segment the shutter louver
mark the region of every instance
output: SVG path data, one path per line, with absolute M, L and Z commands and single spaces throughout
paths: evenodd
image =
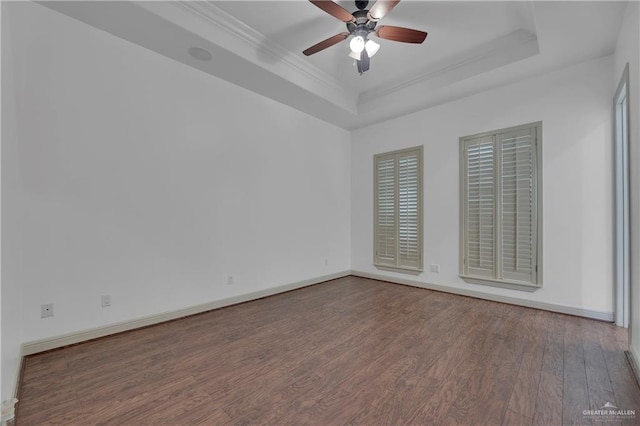
M 376 221 L 376 264 L 395 266 L 397 249 L 396 230 L 396 177 L 395 156 L 386 156 L 378 159 L 376 164 L 377 184 L 377 191 L 376 198 L 377 206 L 376 210 L 377 214 Z
M 419 174 L 418 153 L 414 152 L 398 156 L 398 234 L 399 239 L 398 256 L 399 258 L 398 265 L 413 268 L 419 268 L 420 258 L 419 235 L 419 224 L 418 207 L 419 199 L 418 184 Z
M 467 153 L 466 163 L 467 175 L 466 223 L 467 241 L 466 252 L 467 266 L 467 274 L 474 275 L 493 277 L 495 260 L 494 245 L 494 237 L 495 233 L 494 224 L 495 193 L 494 176 L 494 152 L 493 139 L 489 137 L 480 139 L 472 142 L 466 147 Z
M 501 163 L 501 196 L 500 205 L 501 233 L 501 275 L 503 279 L 530 282 L 535 282 L 536 248 L 534 242 L 536 230 L 534 217 L 535 197 L 535 163 L 535 136 L 533 129 L 500 135 Z
M 541 178 L 539 167 L 541 123 L 533 123 L 459 139 L 461 146 L 461 260 L 460 269 L 463 280 L 477 278 L 479 283 L 530 291 L 534 287 L 541 287 L 542 282 L 539 268 L 541 243 L 540 198 Z
M 391 153 L 376 155 L 374 163 L 375 181 L 374 245 L 375 249 L 374 263 L 378 266 L 394 268 L 405 270 L 422 270 L 421 201 L 422 157 L 422 147 L 417 147 Z

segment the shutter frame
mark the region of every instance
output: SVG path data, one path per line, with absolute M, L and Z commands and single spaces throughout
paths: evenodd
M 466 282 L 477 283 L 528 291 L 534 291 L 542 286 L 542 176 L 541 169 L 542 147 L 542 122 L 537 122 L 460 138 L 460 275 Z M 473 260 L 469 253 L 469 189 L 467 179 L 469 165 L 473 159 L 469 160 L 469 147 L 482 142 L 487 143 L 492 139 L 494 148 L 494 186 L 495 190 L 494 217 L 495 229 L 494 250 L 495 260 L 493 271 L 474 269 Z M 518 140 L 514 149 L 503 143 L 514 136 L 525 137 L 526 143 Z
M 419 146 L 402 150 L 374 155 L 374 265 L 382 269 L 396 269 L 402 272 L 408 272 L 412 273 L 421 272 L 423 267 L 423 223 L 422 200 L 423 172 L 423 147 Z M 388 166 L 393 160 L 393 191 L 390 191 L 391 184 L 384 172 L 384 166 Z M 395 226 L 392 238 L 389 235 L 390 228 L 381 226 L 393 222 Z M 383 214 L 389 210 L 393 204 L 394 214 Z M 395 256 L 391 255 L 387 249 L 395 248 Z M 388 198 L 392 192 L 393 202 L 392 204 Z

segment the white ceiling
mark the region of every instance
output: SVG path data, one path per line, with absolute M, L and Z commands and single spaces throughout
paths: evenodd
M 346 57 L 349 51 L 348 40 L 309 57 L 308 61 L 344 84 L 349 85 L 358 93 L 406 80 L 421 74 L 424 70 L 437 68 L 455 59 L 460 52 L 470 52 L 477 47 L 531 25 L 531 17 L 527 9 L 528 4 L 524 2 L 429 2 L 403 1 L 386 16 L 378 25 L 392 25 L 422 30 L 429 33 L 427 40 L 421 45 L 402 43 L 373 38 L 382 45 L 379 55 L 373 58 L 371 71 L 360 76 L 355 70 L 352 59 Z M 293 52 L 301 53 L 304 49 L 331 36 L 346 30 L 346 25 L 306 1 L 284 1 L 276 2 L 254 1 L 214 2 L 218 7 L 264 35 L 274 42 Z M 350 12 L 356 11 L 354 1 L 339 1 L 341 5 Z
M 348 56 L 348 40 L 309 57 L 300 53 L 306 48 L 346 29 L 344 24 L 305 0 L 261 1 L 162 2 L 98 2 L 94 1 L 42 2 L 47 6 L 116 35 L 347 129 L 356 128 L 448 101 L 506 83 L 613 53 L 626 2 L 536 1 L 495 2 L 473 1 L 431 1 L 403 0 L 378 24 L 400 26 L 427 31 L 429 35 L 423 45 L 407 44 L 377 39 L 382 46 L 371 62 L 371 69 L 360 77 Z M 188 49 L 194 46 L 205 48 L 213 54 L 212 62 L 199 62 L 188 55 Z M 356 8 L 353 1 L 339 0 L 339 4 L 352 13 Z

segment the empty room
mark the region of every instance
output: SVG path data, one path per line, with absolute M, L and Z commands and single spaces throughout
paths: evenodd
M 140 425 L 309 424 L 318 425 L 543 425 L 640 424 L 640 127 L 640 3 L 636 1 L 585 1 L 241 0 L 235 1 L 1 1 L 1 377 L 2 425 Z

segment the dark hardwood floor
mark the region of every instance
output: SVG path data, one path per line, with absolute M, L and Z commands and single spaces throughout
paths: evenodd
M 299 290 L 61 349 L 26 357 L 16 424 L 114 425 L 169 424 L 297 424 L 337 425 L 341 424 L 394 425 L 470 424 L 497 425 L 640 424 L 640 393 L 625 359 L 626 329 L 591 320 L 359 278 L 347 277 Z M 584 415 L 585 410 L 598 410 L 608 402 L 623 410 L 636 410 L 635 418 L 596 418 Z

